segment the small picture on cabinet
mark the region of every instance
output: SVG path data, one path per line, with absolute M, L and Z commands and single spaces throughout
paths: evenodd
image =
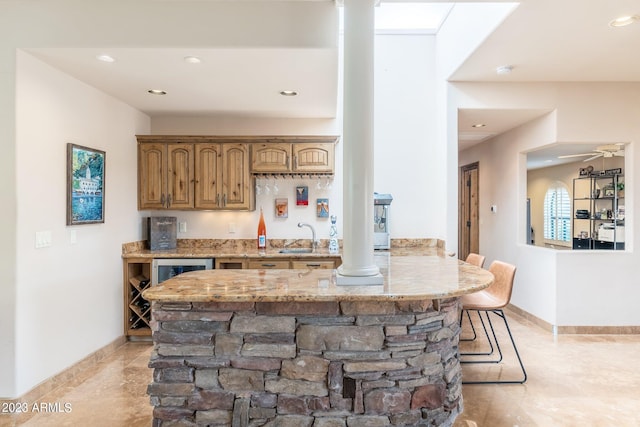
M 613 186 L 607 186 L 603 188 L 603 196 L 606 197 L 614 197 L 615 193 L 615 190 Z
M 308 187 L 306 186 L 297 186 L 296 189 L 296 205 L 301 206 L 308 206 Z
M 275 200 L 275 214 L 276 218 L 287 218 L 288 216 L 288 198 L 278 198 L 276 199 Z
M 588 232 L 586 231 L 580 231 L 579 236 L 579 238 L 583 239 L 587 239 L 588 237 Z
M 317 217 L 322 218 L 328 218 L 329 216 L 329 199 L 325 198 L 321 198 L 317 199 Z

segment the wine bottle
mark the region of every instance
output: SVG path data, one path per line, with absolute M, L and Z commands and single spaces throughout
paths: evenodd
M 329 252 L 332 254 L 336 254 L 339 252 L 338 235 L 336 223 L 337 219 L 336 215 L 332 215 L 330 219 L 331 219 L 330 233 L 329 246 Z
M 262 251 L 266 250 L 266 227 L 264 219 L 262 207 L 260 209 L 260 215 L 257 233 L 257 245 L 259 250 Z

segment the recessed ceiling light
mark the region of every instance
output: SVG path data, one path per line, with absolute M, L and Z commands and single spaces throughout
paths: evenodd
M 476 123 L 478 124 L 473 124 L 472 127 L 475 128 L 481 128 L 486 126 L 486 124 L 482 123 Z
M 511 73 L 513 69 L 513 66 L 509 65 L 504 65 L 506 66 L 500 66 L 496 68 L 496 73 L 499 75 L 507 75 Z
M 110 63 L 115 62 L 115 59 L 109 55 L 106 54 L 96 55 L 96 59 L 101 60 L 99 61 Z
M 298 92 L 294 90 L 283 90 L 279 92 L 282 96 L 297 96 L 298 94 Z
M 166 95 L 167 93 L 166 91 L 157 89 L 152 89 L 148 90 L 148 93 L 156 95 Z
M 610 27 L 623 27 L 634 23 L 640 20 L 640 17 L 637 15 L 630 15 L 628 16 L 623 16 L 615 19 L 609 22 Z
M 193 64 L 197 64 L 201 63 L 201 59 L 199 57 L 193 56 L 185 56 L 184 59 L 185 62 Z

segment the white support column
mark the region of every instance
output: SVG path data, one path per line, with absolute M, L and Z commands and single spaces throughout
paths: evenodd
M 373 169 L 374 81 L 374 56 L 375 0 L 344 0 L 344 101 L 343 132 L 344 174 L 343 203 L 344 215 L 342 264 L 338 269 L 338 285 L 361 284 L 382 284 L 382 277 L 374 262 L 373 207 Z

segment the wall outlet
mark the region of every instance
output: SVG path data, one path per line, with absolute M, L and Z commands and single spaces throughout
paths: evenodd
M 48 247 L 52 246 L 52 232 L 50 231 L 42 231 L 40 232 L 36 232 L 35 237 L 35 248 L 41 248 Z
M 77 231 L 75 230 L 70 230 L 69 233 L 69 243 L 72 244 L 76 244 L 77 242 Z
M 234 222 L 230 222 L 228 225 L 228 232 L 231 233 L 236 233 L 236 224 Z
M 187 231 L 187 223 L 185 222 L 179 222 L 179 232 L 182 233 L 186 233 Z

